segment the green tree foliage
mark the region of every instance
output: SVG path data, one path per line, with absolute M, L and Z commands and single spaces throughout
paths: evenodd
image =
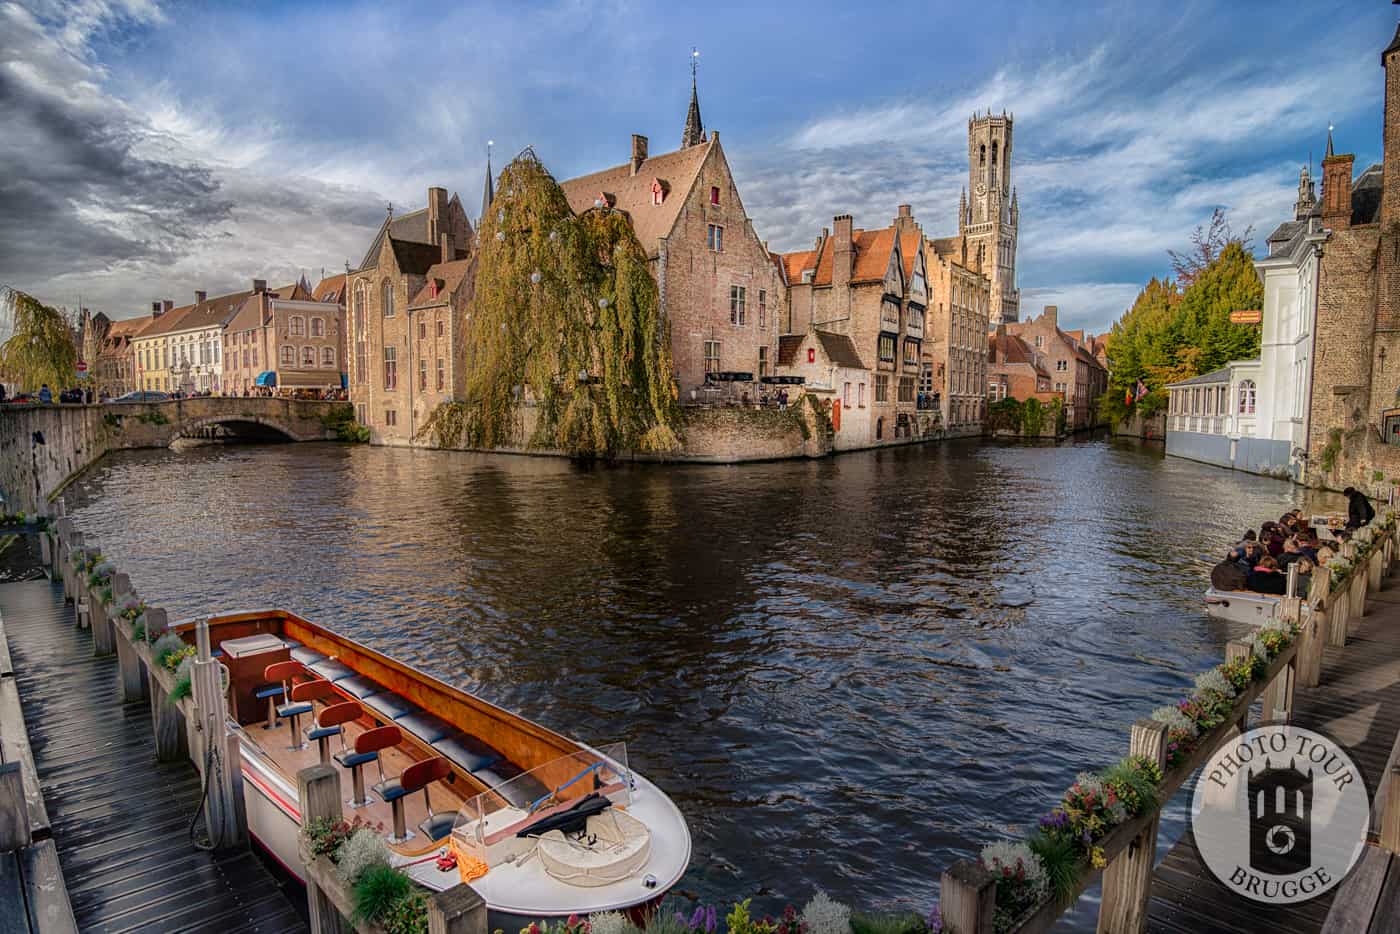
M 528 149 L 502 170 L 495 199 L 480 228 L 481 241 L 468 335 L 470 357 L 465 402 L 442 407 L 423 430 L 480 447 L 499 447 L 515 441 L 519 405 L 527 398 L 539 406 L 539 418 L 530 445 L 588 456 L 605 456 L 621 450 L 671 450 L 678 446 L 679 410 L 675 400 L 669 329 L 660 312 L 657 287 L 649 272 L 645 252 L 624 214 L 600 207 L 575 217 L 561 188 Z
M 1264 293 L 1245 240 L 1232 239 L 1217 250 L 1210 248 L 1208 234 L 1205 246 L 1198 242 L 1194 252 L 1202 262 L 1190 269 L 1190 285 L 1182 292 L 1174 281 L 1152 279 L 1113 327 L 1106 343 L 1111 372 L 1108 390 L 1100 405 L 1101 414 L 1108 419 L 1126 421 L 1136 412 L 1146 417 L 1164 410 L 1168 400 L 1164 386 L 1220 367 L 1233 360 L 1251 359 L 1260 353 L 1260 327 L 1230 323 L 1231 311 L 1261 308 Z M 1126 394 L 1134 392 L 1140 379 L 1150 391 L 1143 400 L 1129 404 Z M 1210 230 L 1229 229 L 1218 214 Z
M 26 293 L 10 289 L 0 299 L 11 304 L 15 333 L 0 348 L 0 371 L 6 380 L 16 382 L 26 391 L 35 391 L 46 384 L 55 392 L 75 383 L 77 354 L 72 330 L 62 314 L 53 308 L 44 305 Z

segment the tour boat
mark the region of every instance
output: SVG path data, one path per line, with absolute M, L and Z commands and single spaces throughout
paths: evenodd
M 1261 625 L 1276 616 L 1279 609 L 1281 597 L 1249 591 L 1220 591 L 1211 586 L 1205 592 L 1206 611 L 1210 617 L 1227 621 L 1257 625 Z
M 255 841 L 298 878 L 304 878 L 299 851 L 298 771 L 321 761 L 341 770 L 343 789 L 350 790 L 344 816 L 384 825 L 395 863 L 424 886 L 439 891 L 466 879 L 487 903 L 493 929 L 515 930 L 532 920 L 603 911 L 645 912 L 662 898 L 686 871 L 692 849 L 685 817 L 663 791 L 630 768 L 624 743 L 593 748 L 569 739 L 287 611 L 273 610 L 220 615 L 209 620 L 210 646 L 229 671 L 230 723 L 238 723 L 248 828 Z M 171 627 L 193 642 L 194 622 Z

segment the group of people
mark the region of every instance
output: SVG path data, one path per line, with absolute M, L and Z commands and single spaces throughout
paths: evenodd
M 1278 521 L 1266 521 L 1258 531 L 1248 530 L 1211 571 L 1211 584 L 1216 591 L 1249 591 L 1272 595 L 1286 595 L 1289 567 L 1297 565 L 1296 596 L 1307 596 L 1313 569 L 1326 564 L 1356 529 L 1369 523 L 1375 514 L 1368 498 L 1361 492 L 1349 487 L 1344 492 L 1349 501 L 1347 528 L 1332 531 L 1335 542 L 1323 542 L 1303 518 L 1301 510 L 1292 510 L 1282 515 Z

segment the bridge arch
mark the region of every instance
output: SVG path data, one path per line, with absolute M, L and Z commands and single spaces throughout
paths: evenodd
M 275 419 L 253 414 L 235 414 L 229 413 L 185 420 L 176 424 L 170 443 L 183 439 L 196 439 L 206 436 L 208 429 L 223 428 L 236 439 L 294 442 L 308 439 L 300 437 L 289 427 Z

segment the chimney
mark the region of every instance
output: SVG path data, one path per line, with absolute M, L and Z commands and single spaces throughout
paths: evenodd
M 158 301 L 153 301 L 151 305 L 152 318 L 158 318 L 163 312 L 162 302 Z
M 1053 305 L 1045 305 L 1042 318 L 1048 319 L 1052 326 L 1057 326 L 1057 306 Z
M 195 290 L 195 303 L 197 304 L 204 303 L 207 298 L 207 292 L 204 290 Z
M 267 285 L 266 280 L 260 279 L 252 279 L 252 291 L 255 293 L 261 293 L 267 291 Z
M 445 263 L 453 261 L 453 250 L 448 233 L 440 233 L 439 237 L 441 256 L 441 262 Z
M 898 205 L 898 217 L 907 218 L 912 216 L 912 212 L 911 205 L 907 204 Z
M 440 243 L 440 236 L 444 231 L 447 200 L 447 191 L 440 187 L 429 187 L 427 195 L 427 227 L 428 243 Z
M 161 304 L 162 304 L 162 311 L 163 313 L 171 311 L 173 308 L 173 300 L 163 300 Z
M 853 220 L 850 214 L 834 216 L 833 227 L 833 261 L 832 282 L 833 288 L 842 289 L 848 287 L 853 265 Z
M 998 340 L 1002 340 L 1006 338 L 1007 334 L 1007 328 L 1005 322 L 999 322 L 996 327 L 995 333 Z
M 639 171 L 642 164 L 648 157 L 648 137 L 638 134 L 631 134 L 631 170 L 630 174 L 635 176 Z
M 1322 221 L 1324 226 L 1330 229 L 1337 230 L 1349 228 L 1352 214 L 1352 178 L 1354 155 L 1349 154 L 1327 156 L 1322 162 L 1323 176 L 1323 192 Z

